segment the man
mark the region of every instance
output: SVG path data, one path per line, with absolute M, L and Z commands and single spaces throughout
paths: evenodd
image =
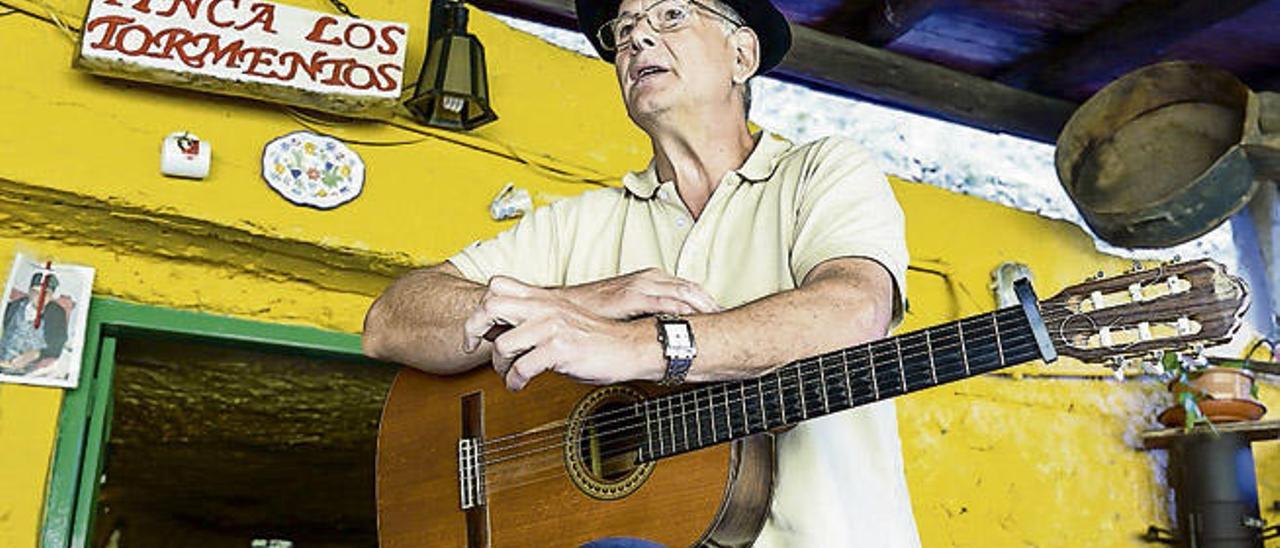
M 577 1 L 579 25 L 606 61 L 612 61 L 629 118 L 651 138 L 654 156 L 647 169 L 623 176 L 622 187 L 594 191 L 541 208 L 492 240 L 476 243 L 439 265 L 408 273 L 391 285 L 369 310 L 363 339 L 367 354 L 442 374 L 457 373 L 488 362 L 514 391 L 549 371 L 597 385 L 629 381 L 700 382 L 758 376 L 790 361 L 880 338 L 901 318 L 906 256 L 902 213 L 886 181 L 867 153 L 844 139 L 828 139 L 798 147 L 766 132 L 754 136 L 747 127 L 748 78 L 776 66 L 791 43 L 784 17 L 765 0 Z M 888 402 L 807 422 L 779 435 L 774 500 L 758 546 L 918 546 L 918 541 L 904 480 L 893 404 Z M 693 333 L 696 344 L 681 347 L 657 341 L 656 332 Z M 490 343 L 484 336 L 496 326 L 512 326 Z
M 58 286 L 58 278 L 51 273 L 37 273 L 32 276 L 27 294 L 8 303 L 4 312 L 3 334 L 0 338 L 0 372 L 12 375 L 24 375 L 50 364 L 60 356 L 67 341 L 67 320 L 65 310 L 53 300 Z

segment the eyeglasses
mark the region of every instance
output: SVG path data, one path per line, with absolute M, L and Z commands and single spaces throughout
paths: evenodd
M 721 18 L 739 28 L 744 24 L 736 18 L 718 11 L 696 0 L 662 0 L 637 13 L 622 15 L 603 24 L 597 31 L 597 37 L 603 48 L 609 51 L 615 51 L 629 44 L 640 19 L 647 21 L 651 28 L 660 33 L 670 33 L 687 27 L 692 20 L 693 6 L 699 7 Z

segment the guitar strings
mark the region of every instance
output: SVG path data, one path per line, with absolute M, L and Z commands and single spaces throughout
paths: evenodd
M 902 347 L 914 350 L 924 350 L 920 352 L 909 352 L 901 355 L 904 360 L 924 356 L 930 353 L 929 349 L 932 348 L 935 355 L 940 350 L 946 350 L 959 348 L 958 342 L 954 344 L 949 344 L 960 339 L 960 330 L 933 338 L 927 338 L 918 341 L 903 340 L 908 344 L 903 344 Z M 777 368 L 774 372 L 780 373 L 787 369 L 807 367 L 820 360 L 821 356 L 799 360 Z M 506 441 L 512 438 L 522 436 L 530 431 L 512 434 L 483 441 L 480 445 L 481 450 L 488 449 L 495 444 Z M 592 416 L 598 419 L 614 415 L 630 414 L 630 409 L 619 409 Z M 864 343 L 854 348 L 865 346 L 871 347 L 871 352 L 877 352 L 872 345 L 876 343 L 883 344 L 884 339 L 868 343 Z M 888 356 L 887 360 L 891 362 L 899 355 L 894 349 L 884 354 Z M 713 383 L 689 392 L 695 392 L 704 390 L 708 391 L 717 384 Z M 975 343 L 980 339 L 984 340 L 992 337 L 971 337 Z M 849 348 L 837 351 L 847 356 Z M 984 320 L 983 327 L 992 327 Z M 506 447 L 491 449 L 497 451 Z M 919 344 L 910 344 L 916 341 Z M 1005 309 L 1000 312 L 1013 309 Z
M 1048 311 L 1044 316 L 1044 323 L 1049 324 L 1060 321 L 1063 323 L 1052 331 L 1051 335 L 1057 335 L 1064 343 L 1069 344 L 1068 335 L 1088 333 L 1093 335 L 1098 329 L 1097 324 L 1085 314 L 1069 310 L 1064 305 L 1061 311 Z M 905 342 L 905 347 L 920 349 L 920 344 L 912 345 L 913 340 L 917 341 L 924 332 L 944 328 L 951 323 L 960 323 L 958 320 L 919 332 L 904 334 L 899 338 L 899 342 Z M 529 431 L 507 435 L 482 442 L 482 446 L 492 445 L 510 438 L 517 438 L 529 434 Z M 982 319 L 983 317 L 1007 312 L 1020 311 L 1020 307 L 1008 307 L 995 312 L 963 319 L 965 321 Z M 1078 318 L 1089 322 L 1089 326 L 1077 328 L 1065 328 L 1066 322 Z M 941 344 L 956 339 L 958 335 L 953 337 L 949 333 L 937 337 Z M 1112 320 L 1109 325 L 1113 326 L 1130 318 L 1130 316 L 1122 315 Z M 894 340 L 890 338 L 869 342 L 859 346 L 869 345 Z M 904 354 L 903 359 L 917 357 L 921 354 Z M 786 365 L 800 364 L 815 359 L 810 358 Z M 955 348 L 953 346 L 939 345 L 943 349 Z M 1133 341 L 1129 346 L 1142 341 Z M 931 342 L 927 336 L 925 343 Z M 895 355 L 890 351 L 890 359 Z M 622 408 L 619 413 L 628 411 Z M 1133 316 L 1136 319 L 1144 316 Z M 1151 312 L 1145 310 L 1144 315 Z M 1123 351 L 1125 346 L 1118 349 Z
M 924 352 L 905 352 L 901 354 L 903 359 L 915 358 L 929 353 L 928 348 L 932 348 L 935 355 L 940 350 L 954 349 L 957 345 L 948 343 L 959 339 L 961 329 L 957 328 L 955 335 L 940 335 L 937 339 L 939 344 L 931 345 L 930 337 L 923 341 L 919 341 L 923 332 L 904 335 L 899 341 L 902 347 L 912 350 L 924 349 Z M 507 441 L 514 441 L 520 438 L 543 433 L 554 428 L 541 427 L 533 430 L 507 435 L 482 442 L 481 447 L 488 454 L 495 454 L 547 439 L 546 435 L 538 439 L 520 441 L 503 445 L 497 444 Z M 1020 312 L 1020 307 L 1009 307 L 992 313 L 965 319 L 971 323 L 975 320 L 981 320 L 978 331 L 991 330 L 982 336 L 972 338 L 976 346 L 981 346 L 981 341 L 991 339 L 997 328 L 985 321 L 985 317 L 995 316 L 997 322 L 1004 324 L 999 315 L 1010 312 Z M 611 415 L 618 416 L 618 419 L 628 419 L 636 413 L 629 407 L 592 416 L 598 421 Z M 1047 323 L 1055 322 L 1059 318 L 1070 319 L 1080 314 L 1067 310 L 1065 314 L 1046 313 Z M 1071 332 L 1086 332 L 1093 333 L 1096 329 L 1096 325 L 1078 329 L 1068 329 L 1061 327 L 1055 330 L 1055 334 L 1065 335 Z M 783 368 L 795 368 L 811 365 L 823 358 L 822 356 L 794 362 Z M 898 354 L 891 349 L 886 353 L 878 351 L 868 343 L 862 346 L 871 346 L 871 352 L 883 359 L 887 355 L 890 364 Z M 684 393 L 697 396 L 696 392 L 705 391 L 709 392 L 715 384 Z M 800 382 L 789 382 L 785 385 L 789 388 Z M 602 423 L 598 422 L 597 427 L 607 425 L 607 421 Z M 847 356 L 848 349 L 838 351 Z M 780 368 L 774 372 L 783 373 L 784 369 Z M 974 333 L 975 328 L 971 326 L 969 332 Z M 882 344 L 885 339 L 873 342 Z M 944 324 L 938 328 L 945 328 L 947 324 Z M 562 426 L 565 421 L 561 421 L 558 426 Z M 558 433 L 550 437 L 559 437 Z M 1021 320 L 1020 315 L 1014 320 Z M 1118 322 L 1124 318 L 1117 318 Z
M 650 426 L 656 423 L 659 437 L 661 437 L 659 453 L 668 453 L 664 442 L 669 431 L 672 445 L 670 453 L 677 453 L 686 450 L 693 445 L 689 440 L 688 423 L 686 419 L 699 414 L 688 410 L 681 404 L 681 411 L 672 413 L 655 421 L 644 422 L 638 417 L 619 427 L 595 433 L 596 437 L 608 443 L 622 433 L 637 433 L 650 431 Z M 487 458 L 485 465 L 497 464 L 542 451 L 559 450 L 567 444 L 558 436 L 553 442 L 528 449 L 520 453 L 503 455 L 482 455 Z M 726 408 L 730 405 L 744 403 L 748 400 L 775 396 L 777 392 L 767 390 L 759 394 L 753 394 L 744 398 L 726 397 Z M 839 399 L 829 402 L 825 410 L 830 410 L 830 403 L 834 403 L 837 407 L 854 402 L 855 395 L 845 394 Z M 727 439 L 731 439 L 739 429 L 733 426 L 731 415 L 725 415 Z M 809 414 L 808 409 L 801 409 L 796 415 L 796 421 L 788 420 L 782 424 L 792 424 L 807 419 Z M 911 374 L 909 382 L 927 381 L 932 376 L 927 373 Z M 679 428 L 685 431 L 685 444 L 678 443 L 677 420 L 679 420 Z M 714 444 L 722 441 L 717 430 L 709 434 Z M 741 431 L 750 431 L 749 417 L 744 417 Z M 604 457 L 613 456 L 617 453 L 602 453 Z M 1024 351 L 1029 350 L 1033 347 L 1028 345 L 1020 349 Z M 768 413 L 767 409 L 761 408 L 760 413 Z M 673 402 L 671 409 L 677 408 Z M 779 410 L 788 406 L 779 406 Z M 697 443 L 702 443 L 699 437 Z
M 1065 306 L 1060 306 L 1063 310 L 1043 312 L 1042 318 L 1045 324 L 1052 324 L 1060 321 L 1061 323 L 1056 330 L 1052 330 L 1054 335 L 1066 335 L 1068 332 L 1093 334 L 1097 332 L 1097 325 L 1086 313 L 1082 313 L 1070 310 Z M 497 471 L 501 470 L 495 465 L 502 463 L 497 461 L 491 463 L 495 471 L 494 485 L 491 491 L 495 493 L 507 489 L 514 488 L 539 482 L 558 478 L 564 476 L 564 469 L 560 465 L 559 460 L 559 453 L 552 453 L 543 451 L 537 456 L 541 457 L 545 460 L 550 460 L 552 463 L 551 467 L 558 469 L 556 473 L 534 477 L 523 477 L 524 481 L 516 483 L 512 483 L 508 481 L 504 481 L 509 474 L 505 476 Z M 682 427 L 686 429 L 685 434 L 686 441 L 684 450 L 688 450 L 688 448 L 691 444 L 688 441 L 687 423 L 682 418 L 687 418 L 688 413 L 683 411 L 685 403 L 682 398 L 681 405 L 682 413 L 678 415 L 674 415 L 669 419 L 672 424 L 672 436 L 673 448 L 676 443 L 674 426 L 675 416 L 680 416 L 682 419 Z M 640 437 L 634 436 L 630 436 L 621 440 L 621 445 L 625 448 L 624 452 L 634 451 L 639 450 L 640 443 Z M 1092 324 L 1084 328 L 1068 330 L 1064 327 L 1069 320 L 1079 317 Z M 825 375 L 825 371 L 830 367 L 835 367 L 840 368 L 846 365 L 845 363 L 827 365 L 821 364 L 821 356 L 815 359 L 818 362 L 821 374 Z M 567 421 L 561 420 L 551 426 L 535 429 L 531 431 L 527 431 L 526 434 L 553 429 L 564 425 Z M 1038 345 L 1017 345 L 1009 348 L 1011 354 L 1016 355 L 1020 347 L 1024 351 L 1034 348 Z M 921 377 L 928 379 L 935 376 L 937 372 L 931 372 L 926 376 L 922 371 L 918 376 L 916 372 L 912 372 L 912 378 Z M 992 327 L 993 333 L 999 330 L 999 319 L 998 314 L 1002 311 L 997 311 L 989 315 L 996 316 L 996 322 Z M 602 443 L 600 451 L 602 454 L 602 458 L 606 458 L 617 455 L 617 453 L 607 453 L 603 447 L 604 443 Z M 1121 314 L 1121 317 L 1112 320 L 1109 325 L 1115 325 L 1121 322 L 1128 317 Z M 639 425 L 634 425 L 627 428 L 615 430 L 615 433 L 630 430 L 638 430 Z M 974 319 L 981 318 L 981 316 L 973 318 L 967 318 L 958 320 L 954 323 L 960 324 L 960 329 L 964 328 L 962 322 L 968 319 Z M 510 449 L 512 445 L 494 449 L 495 453 Z M 726 408 L 731 401 L 729 398 L 729 393 L 726 389 L 724 393 L 726 397 Z M 1019 339 L 1025 339 L 1025 336 L 1016 336 L 1006 337 L 1010 340 Z M 866 343 L 872 355 L 875 355 L 875 348 L 868 343 Z M 534 473 L 548 469 L 547 467 L 540 467 L 533 470 Z M 749 432 L 752 427 L 748 424 L 744 424 L 744 428 Z M 899 344 L 907 340 L 905 335 L 899 339 Z M 739 403 L 743 402 L 747 396 L 744 395 L 744 397 L 735 401 Z M 756 397 L 762 397 L 764 392 L 758 391 Z M 679 395 L 691 393 L 703 390 L 702 388 Z M 1063 341 L 1069 343 L 1066 336 L 1061 336 Z M 798 376 L 796 384 L 805 384 L 801 381 Z M 749 417 L 744 416 L 744 423 L 749 422 Z M 1142 313 L 1149 316 L 1151 311 L 1147 310 Z M 1127 346 L 1131 346 L 1142 341 L 1135 341 Z M 846 403 L 850 393 L 845 393 Z M 767 413 L 767 409 L 762 408 L 760 412 Z M 906 375 L 905 367 L 900 375 Z M 1000 344 L 997 346 L 1002 349 L 1006 345 Z M 959 367 L 959 364 L 951 364 L 952 367 Z M 785 405 L 779 409 L 785 412 Z M 799 365 L 803 362 L 793 362 L 794 364 Z M 600 417 L 605 416 L 605 413 L 594 417 Z M 847 355 L 847 349 L 841 353 Z M 708 398 L 712 397 L 708 389 Z M 726 424 L 732 429 L 732 423 Z M 713 444 L 720 443 L 713 439 Z M 890 351 L 889 355 L 892 357 L 894 353 Z M 797 367 L 797 375 L 801 374 Z M 948 367 L 945 362 L 942 367 Z M 730 435 L 732 439 L 733 434 L 731 430 Z M 604 434 L 597 434 L 603 438 Z M 873 367 L 873 374 L 877 374 L 876 373 Z M 1043 306 L 1050 303 L 1042 303 Z M 1039 353 L 1037 352 L 1032 354 L 1033 356 Z M 802 412 L 808 412 L 802 408 Z M 1185 338 L 1180 335 L 1179 339 Z M 725 419 L 729 419 L 728 414 Z M 563 443 L 558 445 L 563 447 Z M 931 328 L 930 331 L 937 328 Z M 905 376 L 903 381 L 905 385 Z M 671 405 L 674 407 L 674 401 Z M 945 327 L 945 325 L 937 327 Z M 626 411 L 625 409 L 618 411 Z M 698 443 L 702 443 L 700 439 Z M 695 396 L 695 403 L 697 401 Z M 938 338 L 943 339 L 943 337 Z M 976 346 L 981 347 L 981 345 Z
M 502 450 L 482 452 L 483 463 L 487 466 L 498 464 L 531 454 L 545 451 L 558 450 L 566 444 L 562 435 L 551 437 L 544 437 L 541 441 L 553 441 L 553 443 L 534 447 L 516 454 L 497 456 Z M 597 438 L 606 438 L 625 431 L 644 429 L 646 425 L 636 422 L 642 420 L 637 414 L 625 419 L 615 419 L 606 422 L 613 424 L 630 421 L 620 428 L 606 429 L 596 434 Z M 726 395 L 726 406 L 734 404 L 743 404 L 747 399 L 779 396 L 783 391 L 774 389 L 772 385 L 778 383 L 769 383 L 760 391 L 745 398 Z M 685 407 L 681 404 L 681 411 L 671 413 L 659 419 L 659 428 L 665 428 L 661 423 L 668 422 L 674 425 L 677 418 L 683 420 L 695 415 L 698 411 L 684 411 Z M 903 372 L 894 376 L 896 381 L 900 377 L 905 376 L 910 379 L 908 383 L 932 380 L 931 370 L 916 370 L 909 373 Z M 1009 349 L 1011 354 L 1028 351 L 1035 348 L 1034 341 L 1029 344 L 1011 345 Z M 844 370 L 844 363 L 822 364 L 823 373 L 834 370 Z M 954 369 L 956 374 L 962 371 L 962 364 L 958 363 L 943 364 L 944 376 L 948 367 Z M 865 365 L 849 368 L 850 374 L 867 372 L 872 367 Z M 782 386 L 786 388 L 793 388 L 800 385 L 800 381 L 786 381 Z M 836 406 L 851 402 L 851 394 L 845 394 L 843 399 L 836 402 Z M 1011 337 L 1011 339 L 1029 339 L 1025 337 Z M 675 409 L 674 401 L 669 408 Z M 860 357 L 858 363 L 864 363 Z M 802 414 L 808 414 L 805 409 Z M 780 410 L 787 406 L 780 406 Z
M 565 444 L 561 443 L 554 446 L 525 452 L 520 455 L 514 455 L 495 463 L 486 464 L 482 474 L 488 491 L 494 492 L 560 477 L 566 474 L 559 449 Z M 607 450 L 604 446 L 609 442 L 602 440 L 599 459 L 606 459 L 639 450 L 644 436 L 631 435 L 625 438 L 614 437 L 615 442 Z M 644 429 L 643 425 L 636 424 L 627 428 L 615 430 L 613 434 L 629 431 L 638 433 Z M 523 459 L 520 467 L 512 468 L 496 466 L 508 462 L 518 457 Z M 693 444 L 687 441 L 683 448 L 673 447 L 672 455 L 687 451 Z M 531 477 L 527 474 L 539 474 L 555 468 L 554 474 Z M 1035 345 L 1020 345 L 1021 351 L 1025 352 L 1032 349 Z M 735 439 L 732 435 L 729 439 L 713 441 L 712 445 Z M 673 427 L 672 432 L 672 444 L 678 444 Z M 526 480 L 519 483 L 512 483 L 511 479 Z M 490 470 L 495 473 L 490 477 Z
M 1094 334 L 1097 330 L 1097 325 L 1088 314 L 1071 310 L 1062 305 L 1058 305 L 1062 310 L 1051 310 L 1042 313 L 1042 321 L 1046 324 L 1052 324 L 1060 321 L 1062 322 L 1057 329 L 1053 330 L 1053 335 L 1060 335 L 1064 342 L 1070 343 L 1065 335 L 1069 333 L 1085 333 Z M 964 322 L 979 320 L 986 316 L 991 316 L 994 320 L 991 326 L 993 336 L 999 338 L 999 332 L 1000 314 L 1007 311 L 1019 311 L 1020 307 L 1015 306 L 1000 310 L 991 313 L 958 320 L 951 322 L 957 324 L 957 338 L 962 338 L 961 332 L 963 328 Z M 844 368 L 847 370 L 847 364 L 842 363 L 827 365 L 821 363 L 822 356 L 815 358 L 794 362 L 790 365 L 796 366 L 797 380 L 795 384 L 787 383 L 788 388 L 798 385 L 803 389 L 804 381 L 799 377 L 804 373 L 798 369 L 806 365 L 812 365 L 814 361 L 818 362 L 820 374 L 825 375 L 826 370 L 831 367 Z M 679 449 L 675 447 L 676 442 L 674 429 L 675 417 L 681 417 L 682 427 L 686 429 L 685 435 L 686 441 L 684 450 L 688 450 L 688 448 L 691 444 L 687 441 L 687 423 L 683 420 L 690 414 L 684 411 L 685 406 L 682 396 L 700 391 L 705 389 L 701 388 L 692 391 L 675 394 L 682 398 L 681 405 L 681 413 L 672 415 L 666 418 L 672 423 L 672 435 L 673 449 L 679 453 Z M 486 442 L 491 443 L 504 439 L 532 435 L 551 430 L 562 429 L 567 421 L 561 420 L 544 426 L 513 435 L 509 435 Z M 1090 323 L 1091 325 L 1083 328 L 1075 329 L 1066 329 L 1065 326 L 1067 322 L 1074 318 L 1080 318 Z M 637 438 L 634 436 L 621 440 L 624 447 L 626 447 L 626 451 L 638 450 L 640 444 L 636 442 Z M 489 451 L 482 452 L 484 455 L 501 453 L 503 451 L 509 450 L 521 444 L 510 444 L 505 446 L 494 448 Z M 602 433 L 596 435 L 603 438 L 611 434 L 639 429 L 639 425 L 632 425 L 610 432 Z M 928 379 L 935 376 L 937 372 L 911 372 L 912 379 L 921 378 Z M 730 400 L 727 389 L 724 393 L 726 398 L 726 407 L 731 403 L 740 403 L 744 402 L 747 396 L 736 400 Z M 1009 348 L 1011 354 L 1016 354 L 1019 348 L 1028 349 L 1035 348 L 1034 346 L 1026 345 L 1017 345 Z M 611 414 L 622 413 L 632 411 L 627 409 L 622 409 L 612 412 L 593 416 L 593 418 L 599 419 Z M 1129 316 L 1121 315 L 1111 320 L 1110 325 L 1115 325 L 1121 322 Z M 503 459 L 493 459 L 490 461 L 486 461 L 486 465 L 493 465 L 496 471 L 496 465 L 501 463 Z M 913 334 L 907 334 L 898 338 L 898 344 L 900 348 L 902 342 L 910 342 L 907 337 Z M 564 443 L 560 443 L 553 447 L 543 448 L 540 452 L 544 452 L 550 449 L 558 449 L 564 445 Z M 1011 340 L 1020 339 L 1026 339 L 1025 335 L 1015 335 L 1005 338 Z M 904 384 L 908 384 L 905 380 L 907 372 L 904 365 L 903 370 L 899 374 L 902 378 Z M 869 343 L 863 343 L 866 344 L 871 355 L 874 356 L 875 352 L 875 348 Z M 726 425 L 732 429 L 731 417 L 726 415 Z M 929 332 L 941 328 L 945 328 L 947 324 L 924 330 Z M 543 453 L 557 461 L 558 454 Z M 999 351 L 1004 350 L 1004 344 L 997 344 L 995 348 Z M 610 422 L 617 422 L 619 418 L 595 425 L 598 427 Z M 1150 310 L 1141 311 L 1144 316 L 1150 316 L 1152 311 Z M 706 386 L 709 398 L 713 397 L 710 392 L 710 388 L 717 385 Z M 974 337 L 975 343 L 979 340 L 986 339 L 992 337 Z M 763 397 L 764 392 L 757 390 L 756 397 Z M 940 345 L 940 348 L 954 348 L 954 345 Z M 617 453 L 606 453 L 603 457 L 616 456 Z M 946 341 L 950 337 L 940 336 L 939 341 Z M 507 459 L 518 457 L 526 453 L 515 455 L 511 455 Z M 750 430 L 750 424 L 744 424 L 744 429 Z M 865 371 L 866 367 L 859 367 L 859 373 Z M 785 406 L 781 406 L 779 410 L 785 414 Z M 1142 341 L 1134 341 L 1127 346 L 1131 346 Z M 904 356 L 899 349 L 898 355 L 905 359 L 905 354 Z M 874 363 L 872 363 L 873 374 L 879 375 L 874 369 Z M 846 393 L 845 395 L 847 404 L 850 394 Z M 807 409 L 801 408 L 802 413 L 807 414 Z M 1041 302 L 1042 306 L 1051 304 L 1048 302 Z M 975 344 L 976 348 L 982 348 L 982 344 Z M 749 421 L 749 417 L 744 417 L 744 422 Z M 983 322 L 982 328 L 986 328 L 986 322 Z M 840 352 L 847 355 L 847 349 Z M 951 364 L 952 367 L 958 367 L 958 364 Z M 767 409 L 762 408 L 761 412 L 767 412 Z M 633 417 L 637 419 L 640 418 L 633 413 Z M 917 339 L 921 333 L 915 333 Z M 873 362 L 874 358 L 873 356 L 868 362 Z M 944 369 L 949 364 L 943 363 Z M 889 352 L 891 358 L 895 353 Z M 920 354 L 915 354 L 910 357 L 916 357 Z M 674 402 L 670 402 L 673 409 L 674 407 Z M 875 342 L 884 341 L 884 338 L 879 341 L 870 341 Z M 659 429 L 662 428 L 660 419 Z M 713 444 L 720 442 L 713 440 Z M 522 444 L 527 444 L 531 442 L 522 442 Z M 1184 339 L 1181 335 L 1177 338 Z M 919 344 L 914 346 L 919 349 Z M 551 476 L 555 478 L 558 474 Z M 1031 354 L 1033 356 L 1039 352 Z M 733 435 L 731 430 L 730 437 Z M 781 371 L 781 368 L 775 371 Z M 601 452 L 605 454 L 602 448 Z M 697 413 L 696 407 L 694 412 Z M 906 345 L 910 348 L 910 344 Z M 740 385 L 740 392 L 742 388 Z M 673 395 L 663 396 L 666 397 Z
M 989 327 L 994 334 L 998 337 L 998 326 L 1001 314 L 1020 311 L 1020 307 L 1014 306 L 999 310 L 992 313 L 977 316 L 969 318 L 966 318 L 953 322 L 958 324 L 957 333 L 957 339 L 962 331 L 963 322 L 967 321 L 972 322 L 976 320 L 981 321 L 979 327 L 984 330 Z M 483 453 L 491 456 L 496 455 L 504 451 L 508 451 L 516 447 L 523 445 L 527 445 L 542 440 L 536 439 L 498 447 L 491 447 Z M 1075 311 L 1066 310 L 1063 306 L 1064 310 L 1057 313 L 1051 311 L 1045 315 L 1048 320 L 1046 323 L 1055 322 L 1057 319 L 1066 317 L 1068 321 L 1071 317 L 1083 316 Z M 555 428 L 544 427 L 530 432 L 519 433 L 513 436 L 506 436 L 487 442 L 486 445 L 492 445 L 502 439 L 508 439 L 514 437 L 521 437 L 540 432 L 544 432 L 550 430 L 554 430 Z M 628 413 L 628 417 L 620 417 L 615 420 L 624 420 L 634 415 L 634 405 L 633 408 L 623 408 L 610 413 L 606 413 L 593 416 L 597 420 L 606 417 L 610 414 L 615 414 Z M 812 365 L 814 361 L 820 361 L 821 357 L 813 358 L 812 359 L 799 361 L 792 364 L 796 370 L 797 376 L 798 376 L 802 373 L 797 368 L 806 365 Z M 982 321 L 985 316 L 991 317 L 993 321 L 992 325 L 988 326 L 986 321 Z M 899 344 L 904 340 L 911 343 L 907 334 L 898 340 Z M 791 387 L 802 383 L 798 378 L 795 384 L 788 382 L 786 387 Z M 1091 327 L 1080 330 L 1092 333 L 1095 327 Z M 909 354 L 911 353 L 902 355 L 904 360 L 907 356 L 916 357 L 920 354 Z M 950 338 L 950 337 L 939 336 L 939 340 L 944 342 Z M 954 348 L 954 345 L 939 345 L 943 348 Z M 979 337 L 975 339 L 975 343 L 981 339 L 986 339 L 991 337 Z M 696 392 L 704 389 L 697 389 L 683 394 L 688 394 Z M 607 424 L 608 421 L 602 423 L 598 423 L 598 427 Z M 1065 329 L 1060 328 L 1056 331 L 1065 332 Z M 888 353 L 891 359 L 894 355 L 893 352 Z M 1118 318 L 1112 322 L 1118 322 L 1122 318 Z M 826 367 L 822 367 L 822 372 L 825 373 Z M 679 415 L 682 419 L 687 413 Z M 943 324 L 940 328 L 945 328 L 947 324 Z M 912 344 L 907 344 L 908 348 L 912 348 Z M 920 348 L 920 345 L 916 344 L 914 348 Z M 915 333 L 917 340 L 920 333 Z M 871 347 L 872 354 L 874 354 L 874 347 Z M 931 329 L 925 331 L 931 331 L 938 328 L 931 328 Z M 847 349 L 841 353 L 847 354 Z M 564 421 L 562 421 L 558 426 L 562 426 Z M 709 392 L 711 387 L 707 387 L 707 391 Z M 727 400 L 726 404 L 733 403 Z M 740 398 L 737 402 L 743 402 Z M 1087 315 L 1082 317 L 1088 319 Z M 974 328 L 970 327 L 972 333 Z M 900 373 L 900 375 L 905 375 L 905 371 L 904 373 Z M 559 437 L 559 434 L 553 437 Z M 862 373 L 861 369 L 858 373 Z M 546 437 L 541 438 L 546 440 Z M 681 396 L 679 393 L 677 396 Z
M 744 386 L 739 386 L 739 391 L 743 393 L 742 397 L 730 396 L 728 390 L 724 391 L 726 407 L 732 404 L 743 404 L 749 397 L 762 398 L 767 394 L 771 398 L 780 393 L 784 388 L 789 389 L 801 384 L 800 377 L 805 373 L 795 366 L 789 369 L 795 372 L 797 379 L 793 382 L 789 380 L 782 382 L 769 383 L 768 388 L 764 390 L 759 389 L 753 390 L 753 396 L 745 396 Z M 710 391 L 717 385 L 716 384 L 682 393 L 664 396 L 673 398 L 668 405 L 672 410 L 676 405 L 674 398 L 692 395 L 695 399 L 695 406 L 692 412 L 684 411 L 686 404 L 682 401 L 680 405 L 682 412 L 658 418 L 660 428 L 662 421 L 669 421 L 673 423 L 676 418 L 685 419 L 691 414 L 696 414 L 700 413 L 696 403 L 701 392 L 706 392 L 709 401 L 715 397 Z M 596 421 L 594 427 L 601 429 L 621 421 L 640 420 L 634 405 L 629 408 L 625 408 L 591 416 Z M 519 447 L 553 439 L 558 440 L 562 437 L 563 433 L 555 433 L 548 436 L 518 442 L 497 447 L 491 447 L 484 451 L 483 455 L 489 458 L 489 463 L 498 463 L 505 459 L 499 457 L 504 451 L 508 452 Z M 908 371 L 903 371 L 898 374 L 896 379 L 891 377 L 890 382 L 886 383 L 887 387 L 896 384 L 895 380 L 903 380 L 909 374 L 913 381 L 929 381 L 934 375 L 931 371 L 920 369 Z M 863 361 L 860 351 L 855 362 L 859 365 L 848 369 L 848 375 L 865 373 L 869 366 L 877 376 L 877 383 L 880 376 L 880 370 L 875 370 L 873 360 Z M 975 349 L 981 349 L 989 353 L 991 347 L 983 345 L 980 341 L 992 338 L 991 336 L 972 337 Z M 942 366 L 943 376 L 947 375 L 947 368 L 951 367 L 959 374 L 961 362 L 944 362 Z M 844 363 L 822 364 L 820 372 L 823 376 L 833 367 L 837 369 L 844 369 Z M 552 427 L 541 427 L 534 432 L 546 432 L 556 430 L 565 423 L 561 421 L 559 425 Z M 1027 339 L 1026 335 L 1016 336 L 1004 337 L 1010 341 Z M 605 429 L 599 436 L 606 436 L 616 431 Z M 517 457 L 539 449 L 535 449 L 514 455 L 507 458 Z M 1020 348 L 1009 346 L 1010 354 L 1015 352 Z M 938 345 L 943 348 L 954 348 L 954 345 Z M 785 413 L 786 406 L 780 404 L 779 409 Z M 777 391 L 773 390 L 774 385 L 782 384 Z M 891 351 L 887 354 L 891 358 L 897 354 Z M 806 365 L 812 365 L 820 360 L 815 359 Z M 659 397 L 648 401 L 655 401 L 660 406 Z M 726 416 L 726 423 L 731 422 L 731 417 Z M 600 420 L 612 416 L 616 417 L 610 420 Z M 559 442 L 556 447 L 563 446 Z M 617 416 L 623 413 L 627 416 Z M 994 333 L 994 325 L 991 332 Z M 897 371 L 896 368 L 889 371 Z M 634 428 L 633 425 L 626 428 Z

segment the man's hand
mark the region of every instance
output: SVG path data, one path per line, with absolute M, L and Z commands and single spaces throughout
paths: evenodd
M 475 352 L 483 336 L 496 326 L 512 326 L 493 340 L 492 365 L 511 390 L 520 390 L 534 377 L 546 371 L 555 371 L 585 383 L 608 384 L 637 379 L 655 380 L 661 377 L 661 351 L 655 340 L 652 326 L 618 320 L 600 314 L 590 300 L 583 302 L 564 290 L 537 288 L 502 276 L 491 279 L 488 291 L 474 313 L 465 323 L 464 351 Z
M 598 315 L 613 319 L 628 319 L 661 313 L 680 314 L 711 313 L 719 312 L 721 308 L 709 294 L 698 284 L 672 276 L 656 268 L 651 268 L 582 285 L 561 289 L 570 299 Z

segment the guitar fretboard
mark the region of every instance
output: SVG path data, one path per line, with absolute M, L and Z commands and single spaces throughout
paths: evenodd
M 637 460 L 651 461 L 789 425 L 1041 358 L 1032 327 L 1022 307 L 1016 306 L 794 362 L 755 379 L 716 383 L 639 402 L 634 415 L 643 421 L 645 434 Z

